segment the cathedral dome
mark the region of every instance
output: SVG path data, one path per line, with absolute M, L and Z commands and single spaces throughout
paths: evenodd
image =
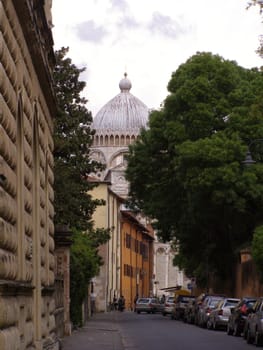
M 119 84 L 121 92 L 101 108 L 94 118 L 92 126 L 96 131 L 96 134 L 105 135 L 113 135 L 120 134 L 137 136 L 139 133 L 141 128 L 145 128 L 147 124 L 148 120 L 149 111 L 146 105 L 141 101 L 130 93 L 132 85 L 130 81 L 125 73 Z

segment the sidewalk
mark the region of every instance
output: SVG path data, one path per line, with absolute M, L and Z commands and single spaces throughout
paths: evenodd
M 120 332 L 118 325 L 118 311 L 113 311 L 111 312 L 94 314 L 87 322 L 87 323 L 84 327 L 72 332 L 72 336 L 66 337 L 62 340 L 62 350 L 122 350 L 124 349 Z

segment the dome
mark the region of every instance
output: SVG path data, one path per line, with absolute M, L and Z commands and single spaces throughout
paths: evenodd
M 97 134 L 117 134 L 121 133 L 125 134 L 138 135 L 141 128 L 146 127 L 148 120 L 149 111 L 147 106 L 141 101 L 130 93 L 132 85 L 129 79 L 128 80 L 126 72 L 123 79 L 119 83 L 119 87 L 121 92 L 101 108 L 94 118 L 92 126 L 96 131 Z

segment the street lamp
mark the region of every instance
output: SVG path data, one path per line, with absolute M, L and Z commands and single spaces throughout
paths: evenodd
M 251 145 L 257 142 L 263 142 L 263 138 L 259 139 L 256 139 L 252 140 L 248 146 L 248 150 L 247 150 L 245 159 L 242 163 L 246 166 L 249 166 L 255 164 L 256 162 L 257 161 L 253 160 L 250 150 Z

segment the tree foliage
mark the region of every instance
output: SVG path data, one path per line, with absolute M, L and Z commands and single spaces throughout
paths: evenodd
M 87 288 L 88 284 L 93 277 L 99 273 L 99 267 L 104 263 L 98 253 L 98 247 L 110 238 L 105 230 L 95 231 L 88 235 L 82 232 L 74 230 L 73 243 L 71 248 L 70 281 L 70 285 L 71 299 L 70 308 L 71 320 L 74 325 L 82 326 L 82 304 L 87 294 Z
M 92 199 L 88 192 L 92 187 L 91 183 L 87 181 L 87 177 L 90 173 L 100 169 L 102 165 L 89 159 L 89 148 L 92 142 L 93 131 L 91 127 L 92 118 L 91 113 L 87 110 L 86 105 L 87 100 L 83 97 L 81 97 L 81 93 L 85 86 L 85 82 L 79 80 L 81 73 L 86 69 L 77 67 L 72 63 L 71 59 L 66 57 L 69 49 L 63 48 L 56 52 L 56 65 L 54 74 L 56 95 L 58 103 L 58 112 L 54 122 L 54 160 L 55 164 L 54 168 L 55 178 L 54 182 L 55 200 L 55 224 L 67 224 L 72 228 L 77 228 L 81 230 L 85 230 L 91 227 L 91 217 L 97 205 L 103 204 L 96 200 Z
M 257 6 L 259 9 L 260 14 L 262 17 L 263 11 L 263 4 L 262 0 L 252 0 L 248 2 L 248 6 L 246 7 L 250 8 L 252 6 Z M 257 51 L 261 58 L 263 58 L 263 36 L 261 33 L 260 38 L 260 44 L 258 49 L 257 50 Z
M 169 93 L 161 110 L 151 112 L 148 130 L 142 130 L 139 140 L 130 147 L 126 176 L 130 183 L 130 194 L 133 204 L 141 209 L 148 215 L 156 220 L 155 226 L 162 240 L 174 240 L 180 243 L 179 255 L 176 256 L 176 263 L 190 275 L 195 275 L 204 282 L 208 275 L 227 277 L 239 246 L 251 240 L 254 227 L 263 214 L 263 166 L 259 163 L 250 168 L 246 168 L 242 165 L 250 139 L 260 138 L 263 134 L 262 103 L 263 80 L 261 72 L 257 69 L 248 70 L 238 66 L 235 62 L 226 60 L 219 56 L 208 53 L 197 53 L 179 67 L 170 80 L 168 86 Z M 263 145 L 255 143 L 251 149 L 254 158 L 258 161 L 262 160 Z

